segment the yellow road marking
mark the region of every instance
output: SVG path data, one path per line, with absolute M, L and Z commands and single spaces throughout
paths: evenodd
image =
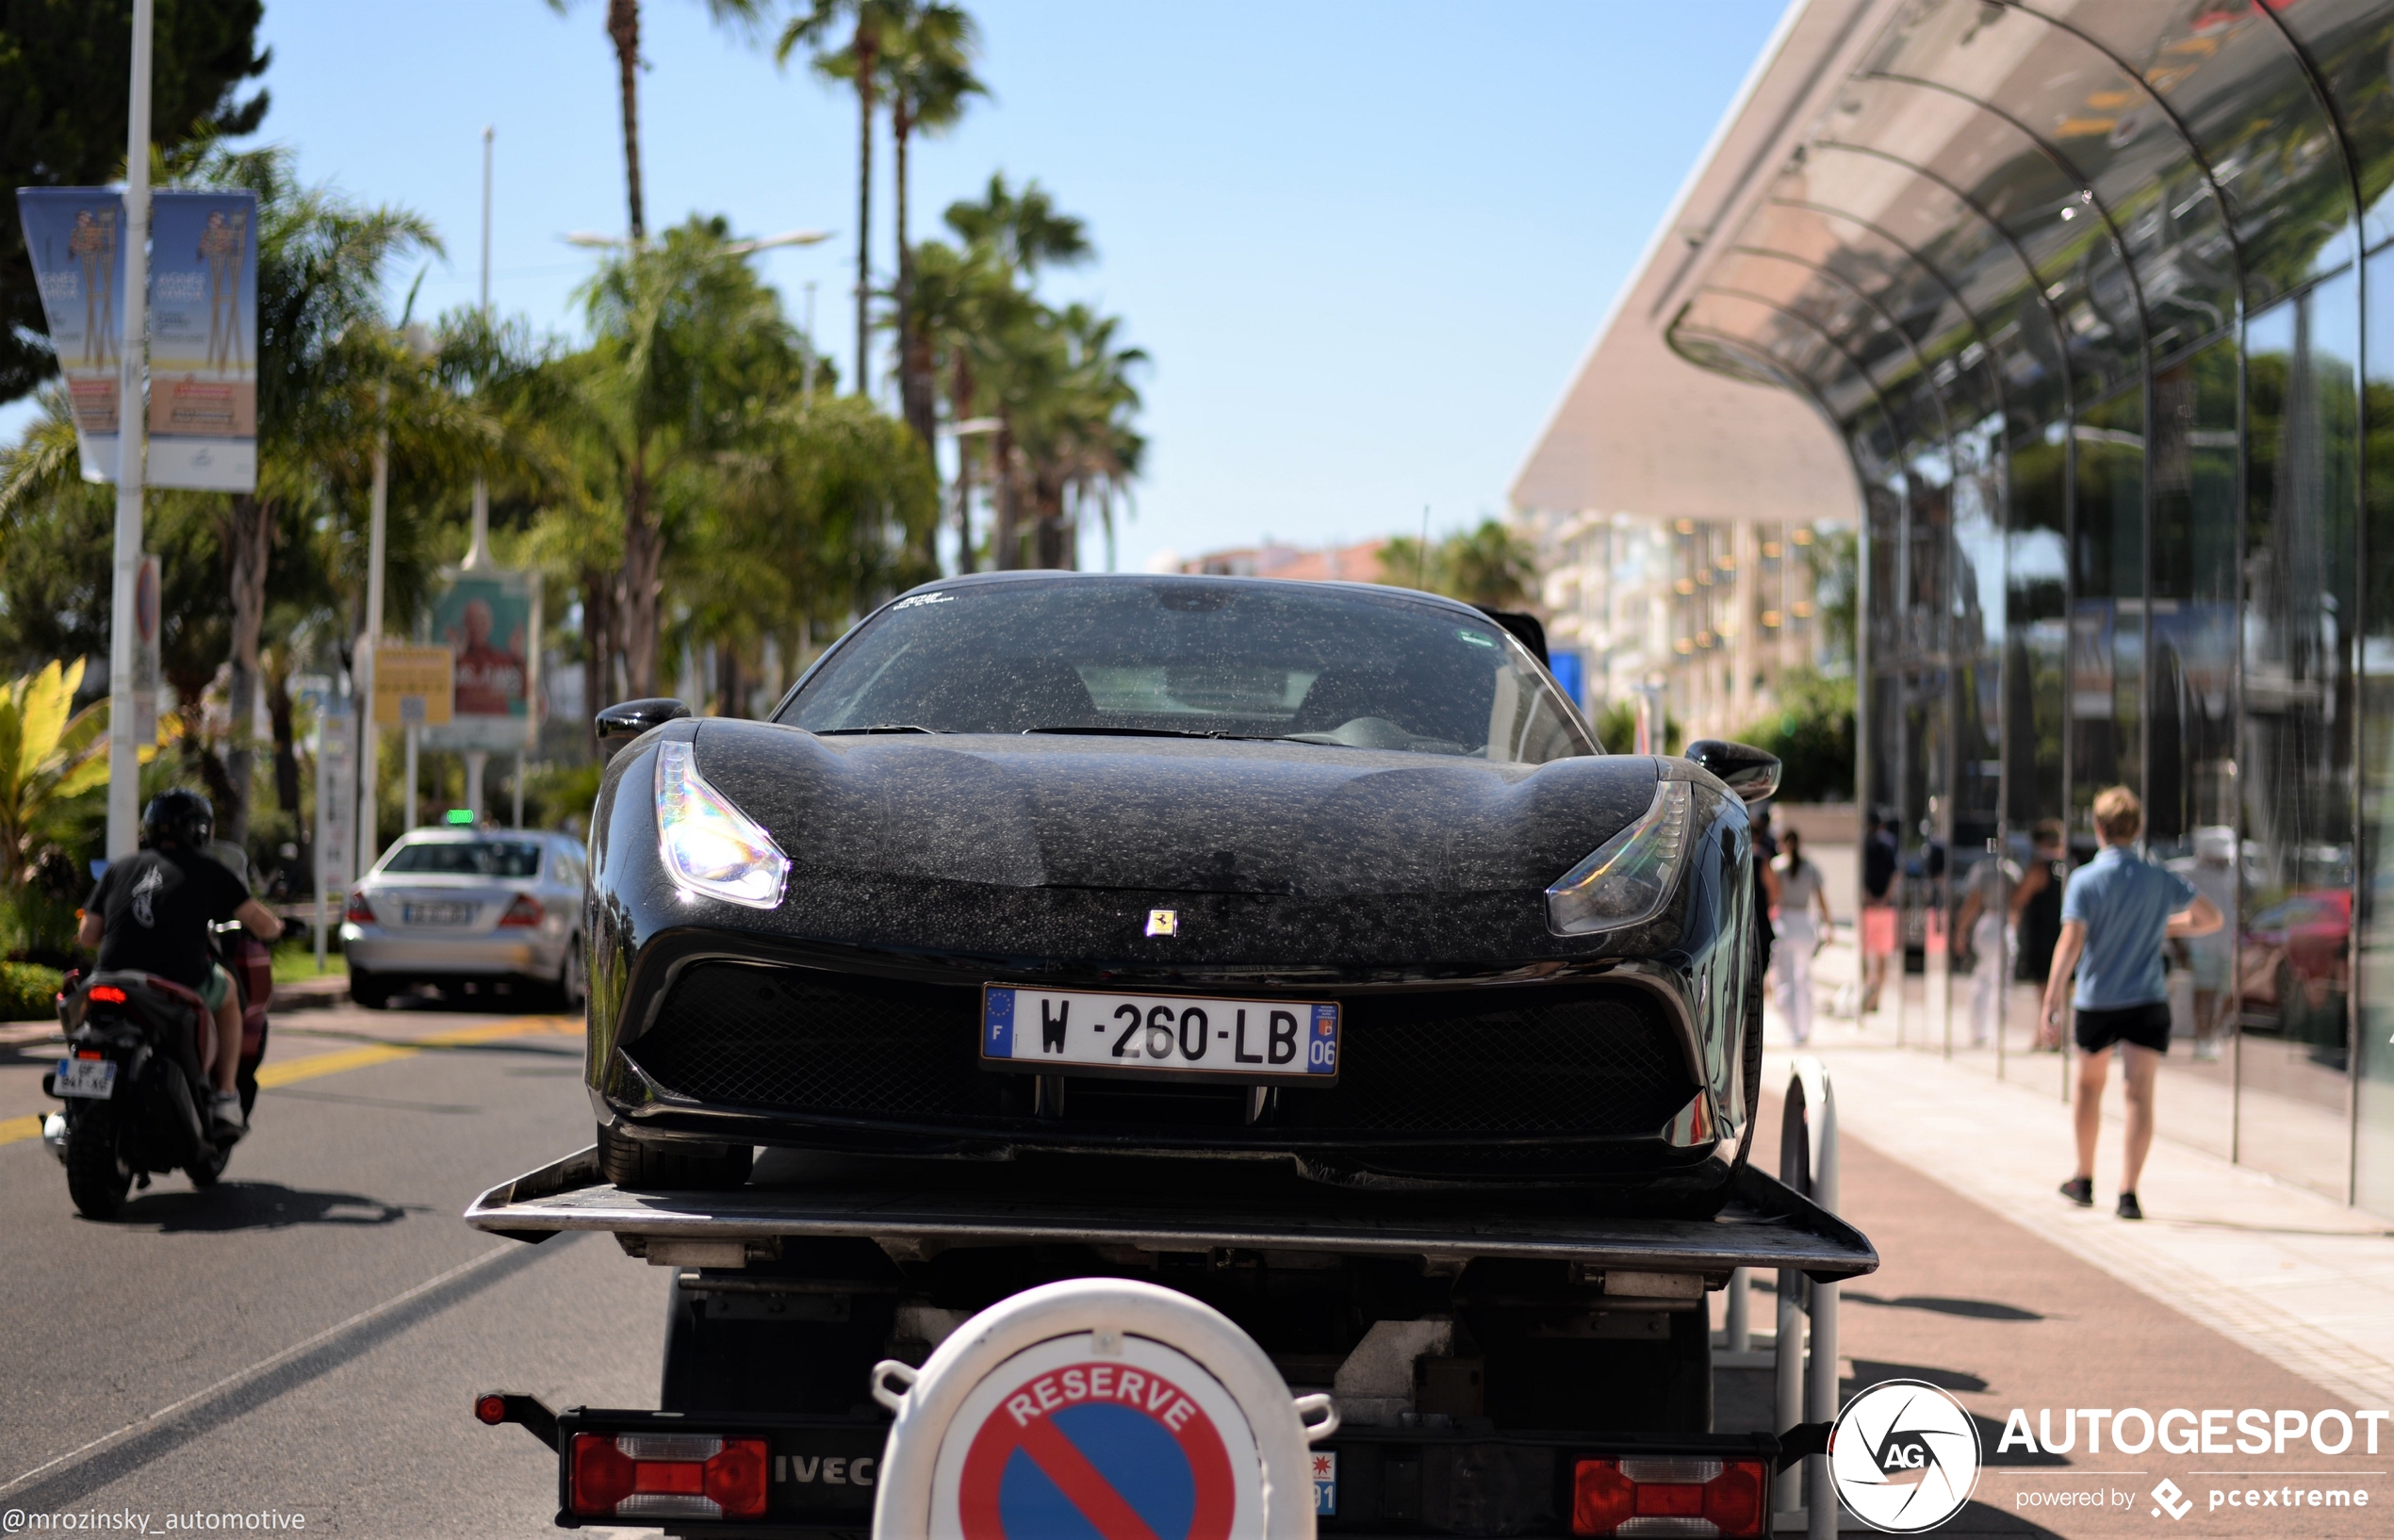
M 261 1089 L 287 1085 L 326 1075 L 415 1057 L 423 1052 L 469 1046 L 485 1042 L 548 1035 L 581 1036 L 584 1027 L 580 1020 L 566 1017 L 539 1016 L 517 1018 L 487 1025 L 435 1035 L 403 1042 L 381 1043 L 265 1064 L 256 1074 Z M 34 1114 L 0 1121 L 0 1146 L 40 1136 L 43 1114 Z

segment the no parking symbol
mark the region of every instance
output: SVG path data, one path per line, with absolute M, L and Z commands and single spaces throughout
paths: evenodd
M 1114 1338 L 1112 1354 L 1092 1352 L 1092 1337 L 1081 1335 L 1023 1352 L 975 1388 L 944 1442 L 939 1479 L 962 1540 L 1224 1540 L 1254 1530 L 1261 1474 L 1251 1431 L 1222 1385 L 1189 1358 L 1150 1340 Z

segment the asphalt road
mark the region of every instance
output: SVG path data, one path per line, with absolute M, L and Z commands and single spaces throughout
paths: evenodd
M 578 1022 L 418 1009 L 383 1013 L 341 1008 L 280 1016 L 253 1129 L 216 1192 L 196 1193 L 181 1173 L 158 1178 L 110 1224 L 77 1218 L 57 1162 L 22 1129 L 39 1107 L 38 1064 L 56 1050 L 27 1043 L 0 1048 L 0 1528 L 25 1515 L 23 1532 L 39 1536 L 46 1515 L 130 1515 L 156 1534 L 192 1514 L 281 1515 L 242 1532 L 317 1532 L 399 1537 L 553 1534 L 554 1457 L 519 1428 L 486 1429 L 470 1415 L 475 1391 L 529 1390 L 554 1404 L 654 1405 L 664 1315 L 665 1280 L 601 1237 L 561 1237 L 534 1248 L 469 1231 L 456 1217 L 477 1190 L 589 1142 Z

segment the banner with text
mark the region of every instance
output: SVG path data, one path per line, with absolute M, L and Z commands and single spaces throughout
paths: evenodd
M 115 188 L 19 188 L 17 194 L 25 242 L 42 302 L 50 337 L 70 399 L 85 481 L 111 482 L 116 475 L 123 348 L 121 331 L 125 258 L 122 246 L 123 198 Z
M 152 199 L 148 485 L 237 492 L 254 491 L 256 476 L 257 391 L 256 196 L 243 191 L 159 191 Z

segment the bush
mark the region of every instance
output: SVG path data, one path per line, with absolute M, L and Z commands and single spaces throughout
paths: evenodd
M 0 962 L 0 1021 L 25 1021 L 55 1018 L 55 998 L 64 979 L 61 971 L 34 963 Z
M 1783 671 L 1779 681 L 1779 712 L 1747 728 L 1741 740 L 1779 757 L 1783 765 L 1779 800 L 1795 803 L 1850 801 L 1854 797 L 1856 750 L 1854 682 L 1850 678 L 1827 678 L 1807 667 Z

